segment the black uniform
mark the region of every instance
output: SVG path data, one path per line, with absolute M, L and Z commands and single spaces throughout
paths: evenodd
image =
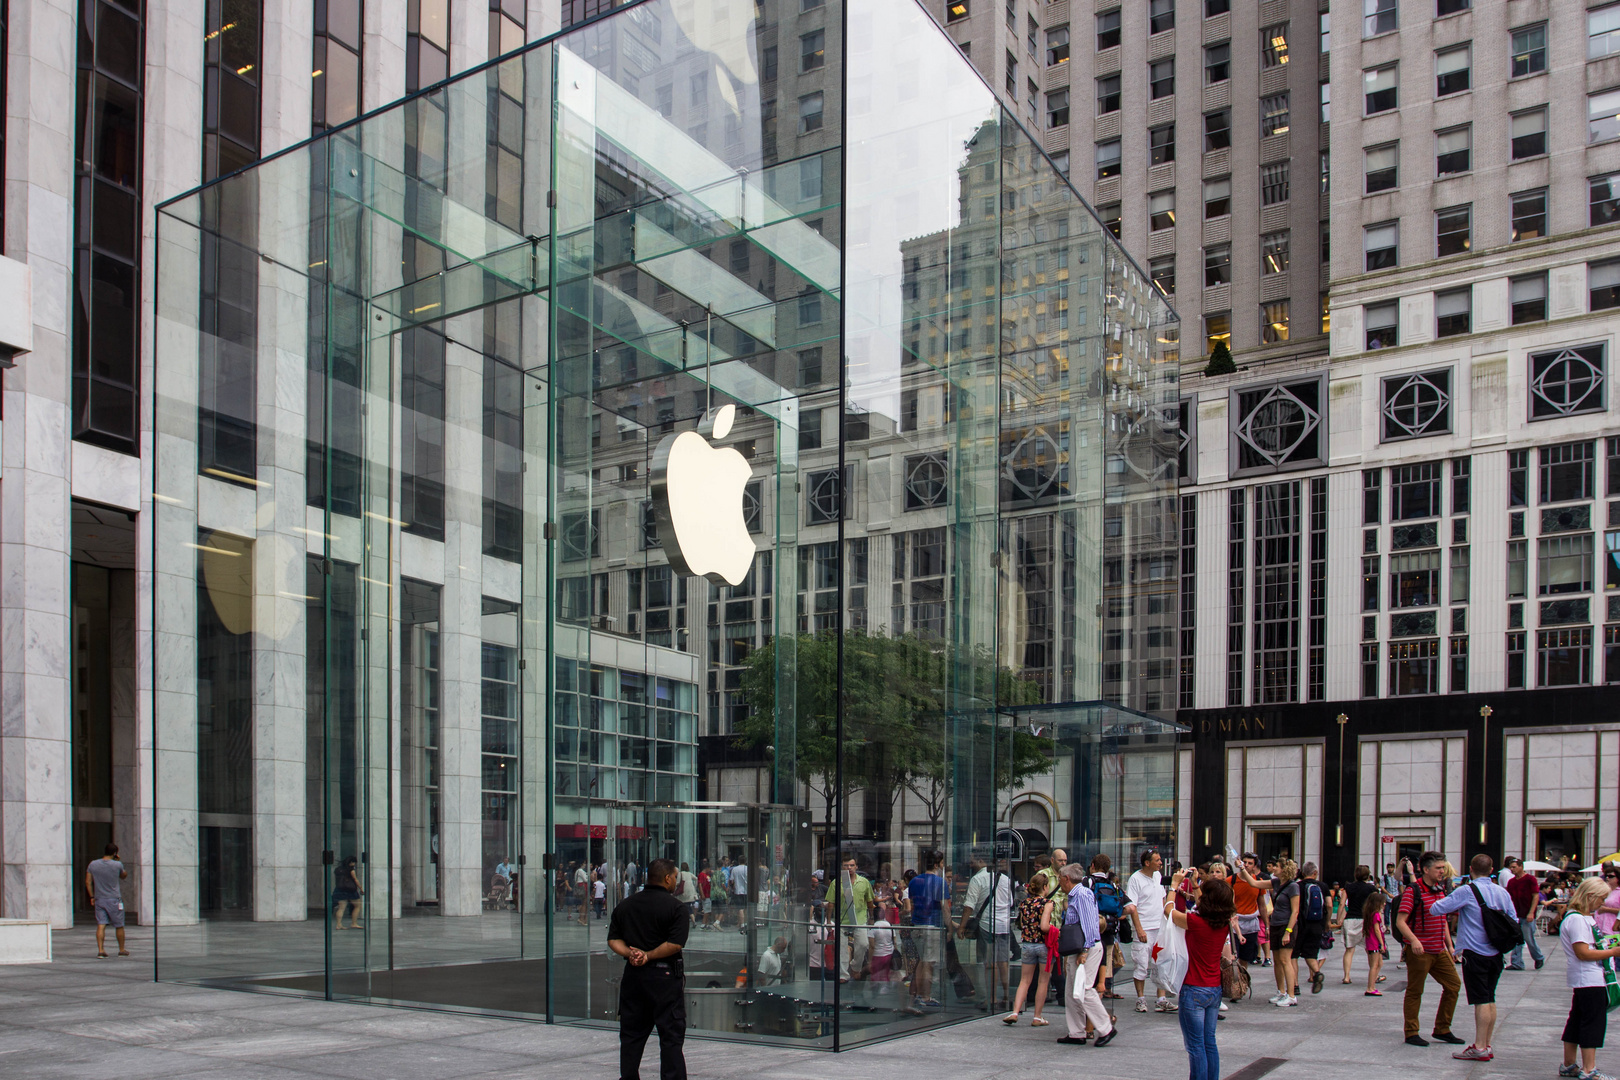
M 682 1050 L 686 1025 L 682 958 L 680 953 L 638 967 L 627 962 L 620 987 L 621 1053 L 621 1080 L 639 1080 L 639 1070 L 646 1041 L 655 1027 L 659 1033 L 661 1054 L 660 1080 L 686 1080 L 687 1073 Z M 621 940 L 632 947 L 649 952 L 666 943 L 686 945 L 690 924 L 689 907 L 664 888 L 651 885 L 615 906 L 608 931 L 609 940 Z

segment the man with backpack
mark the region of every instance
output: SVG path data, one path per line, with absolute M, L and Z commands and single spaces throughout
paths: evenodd
M 1304 961 L 1310 973 L 1311 993 L 1320 993 L 1325 982 L 1320 956 L 1320 952 L 1327 930 L 1328 911 L 1325 892 L 1317 874 L 1317 865 L 1313 862 L 1305 862 L 1301 868 L 1299 886 L 1300 899 L 1298 932 L 1294 937 L 1294 959 Z
M 1487 854 L 1477 854 L 1470 862 L 1470 882 L 1433 904 L 1429 911 L 1441 918 L 1454 912 L 1458 915 L 1457 943 L 1462 955 L 1463 982 L 1469 1004 L 1475 1008 L 1476 1036 L 1472 1044 L 1453 1054 L 1454 1059 L 1469 1061 L 1488 1061 L 1494 1058 L 1490 1043 L 1496 1020 L 1495 990 L 1503 967 L 1503 953 L 1522 941 L 1513 898 L 1492 877 L 1493 861 Z
M 1425 981 L 1432 976 L 1443 989 L 1431 1035 L 1434 1040 L 1461 1046 L 1464 1042 L 1450 1031 L 1461 982 L 1452 959 L 1452 942 L 1446 917 L 1434 909 L 1444 898 L 1445 856 L 1439 851 L 1427 851 L 1418 858 L 1419 875 L 1405 890 L 1399 903 L 1395 924 L 1396 932 L 1404 943 L 1403 961 L 1407 967 L 1408 979 L 1403 1008 L 1406 1045 L 1424 1047 L 1431 1044 L 1419 1034 L 1419 1018 Z
M 1102 996 L 1117 998 L 1121 995 L 1113 993 L 1113 971 L 1112 956 L 1120 926 L 1124 922 L 1124 893 L 1111 876 L 1111 859 L 1106 853 L 1098 852 L 1093 858 L 1090 865 L 1091 874 L 1089 884 L 1096 899 L 1101 935 L 1101 952 L 1097 982 L 1099 992 Z

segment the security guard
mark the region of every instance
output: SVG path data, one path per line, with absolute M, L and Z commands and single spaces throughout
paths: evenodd
M 660 1080 L 686 1080 L 687 1072 L 682 1049 L 686 1025 L 682 952 L 689 933 L 690 911 L 675 895 L 678 879 L 677 865 L 670 859 L 654 859 L 647 870 L 647 887 L 615 906 L 609 928 L 609 949 L 628 960 L 620 985 L 621 1055 L 621 1080 L 637 1080 L 645 1044 L 654 1027 L 659 1032 L 661 1053 Z

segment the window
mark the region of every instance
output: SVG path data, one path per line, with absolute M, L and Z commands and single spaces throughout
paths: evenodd
M 802 451 L 818 449 L 822 446 L 822 409 L 801 411 L 798 432 L 798 448 Z
M 1539 23 L 1534 25 L 1513 30 L 1511 34 L 1511 75 L 1515 78 L 1539 73 L 1546 70 L 1546 23 Z
M 1319 234 L 1320 262 L 1324 264 L 1321 280 L 1327 282 L 1326 264 L 1330 262 L 1331 247 L 1331 229 L 1329 221 L 1324 220 L 1319 222 Z
M 1470 585 L 1470 549 L 1466 547 L 1452 547 L 1450 553 L 1449 601 L 1454 604 L 1465 603 L 1469 599 Z
M 1591 652 L 1592 628 L 1588 626 L 1539 631 L 1537 635 L 1538 647 L 1538 686 L 1584 685 L 1591 682 Z
M 1394 31 L 1398 28 L 1398 13 L 1396 0 L 1364 0 L 1364 17 L 1363 36 L 1366 38 Z
M 1539 156 L 1547 153 L 1547 108 L 1543 107 L 1514 114 L 1511 118 L 1511 158 L 1517 160 Z
M 1589 310 L 1596 311 L 1620 307 L 1620 261 L 1588 264 Z
M 1274 68 L 1288 63 L 1288 23 L 1282 23 L 1261 29 L 1261 56 L 1263 68 Z
M 1167 296 L 1172 296 L 1175 292 L 1175 259 L 1173 255 L 1152 260 L 1150 264 L 1150 280 Z
M 1288 201 L 1290 184 L 1290 163 L 1287 161 L 1261 166 L 1261 206 L 1268 206 Z
M 1287 272 L 1289 259 L 1290 232 L 1285 230 L 1261 235 L 1261 258 L 1263 275 L 1281 274 Z
M 312 128 L 317 133 L 352 119 L 359 114 L 362 62 L 361 58 L 360 3 L 349 5 L 328 5 L 315 13 L 313 65 L 312 90 Z
M 1152 193 L 1149 197 L 1150 232 L 1171 228 L 1175 225 L 1175 193 L 1173 189 Z
M 1506 684 L 1508 689 L 1525 688 L 1525 634 L 1521 632 L 1506 634 L 1507 660 L 1507 677 Z
M 1398 266 L 1398 222 L 1388 222 L 1364 227 L 1364 240 L 1365 270 L 1370 271 Z
M 1526 595 L 1527 583 L 1527 542 L 1523 540 L 1515 540 L 1507 543 L 1506 548 L 1507 563 L 1506 596 L 1510 598 L 1521 598 Z
M 1392 467 L 1390 471 L 1390 521 L 1419 520 L 1440 516 L 1441 466 L 1440 462 L 1425 462 L 1414 465 Z
M 1541 504 L 1588 500 L 1594 497 L 1595 486 L 1595 446 L 1591 440 L 1541 447 L 1539 451 L 1539 491 Z
M 1063 150 L 1052 153 L 1051 157 L 1054 168 L 1062 175 L 1066 177 L 1069 175 L 1070 167 L 1070 158 L 1069 151 Z
M 1397 105 L 1397 68 L 1395 64 L 1364 71 L 1364 85 L 1365 115 L 1372 115 L 1395 109 Z
M 803 388 L 814 387 L 822 382 L 822 350 L 819 346 L 797 352 L 798 370 L 798 387 Z
M 1528 450 L 1509 451 L 1509 507 L 1521 507 L 1527 505 L 1528 467 Z
M 1118 111 L 1120 107 L 1121 77 L 1118 73 L 1097 79 L 1097 115 L 1104 115 Z
M 1330 192 L 1330 176 L 1331 154 L 1329 148 L 1322 148 L 1319 152 L 1319 182 L 1320 194 L 1327 196 Z
M 1099 220 L 1107 231 L 1117 239 L 1121 236 L 1121 204 L 1116 202 L 1096 207 Z
M 1096 15 L 1096 49 L 1100 51 L 1119 46 L 1120 39 L 1121 14 L 1119 8 Z
M 1362 664 L 1361 697 L 1366 698 L 1377 698 L 1379 678 L 1379 647 L 1377 642 L 1362 644 L 1361 651 Z
M 1362 611 L 1378 611 L 1380 603 L 1380 558 L 1375 555 L 1362 558 L 1363 591 Z
M 1095 153 L 1097 179 L 1120 175 L 1121 143 L 1117 140 L 1096 144 Z
M 1150 0 L 1149 11 L 1149 35 L 1172 29 L 1175 25 L 1175 0 Z
M 1603 410 L 1605 406 L 1605 348 L 1601 343 L 1530 354 L 1531 420 L 1538 420 Z
M 1262 344 L 1271 344 L 1289 341 L 1290 304 L 1288 300 L 1281 300 L 1261 305 L 1261 336 Z
M 1620 173 L 1589 178 L 1589 224 L 1593 226 L 1608 224 L 1620 220 Z
M 1579 533 L 1574 536 L 1545 536 L 1536 543 L 1536 596 L 1562 596 L 1566 593 L 1592 593 L 1592 557 L 1594 546 L 1591 533 Z
M 1204 315 L 1204 325 L 1207 351 L 1212 351 L 1216 344 L 1222 342 L 1230 344 L 1230 312 L 1218 312 Z
M 1233 444 L 1231 457 L 1236 463 L 1235 471 L 1274 470 L 1322 462 L 1325 450 L 1322 409 L 1324 387 L 1320 378 L 1304 381 L 1274 383 L 1248 387 L 1232 392 L 1228 413 L 1237 419 L 1230 434 Z
M 1437 17 L 1443 17 L 1447 15 L 1471 9 L 1471 0 L 1437 0 L 1436 5 Z
M 821 129 L 823 125 L 824 97 L 823 92 L 817 91 L 799 98 L 799 133 L 804 134 Z
M 1545 272 L 1510 278 L 1511 325 L 1545 320 L 1547 316 L 1548 279 Z
M 807 72 L 825 67 L 825 30 L 817 30 L 800 36 L 800 73 Z
M 1435 293 L 1436 337 L 1454 336 L 1469 333 L 1471 324 L 1471 287 L 1464 288 Z
M 1039 25 L 1033 14 L 1026 14 L 1026 46 L 1029 53 L 1033 58 L 1037 52 L 1037 43 L 1039 35 Z
M 1069 29 L 1067 25 L 1048 29 L 1046 33 L 1046 64 L 1050 66 L 1066 63 L 1070 60 L 1070 46 Z
M 1329 11 L 1320 11 L 1319 16 L 1319 52 L 1323 55 L 1327 55 L 1330 51 L 1331 19 Z
M 1175 94 L 1175 65 L 1174 58 L 1167 58 L 1150 64 L 1150 98 L 1157 99 Z
M 1212 18 L 1220 14 L 1228 13 L 1230 10 L 1230 0 L 1204 0 L 1204 14 L 1205 18 Z
M 1620 589 L 1620 532 L 1608 530 L 1605 534 L 1604 579 L 1604 588 L 1608 590 Z M 1620 670 L 1615 674 L 1620 677 Z
M 968 18 L 970 12 L 969 0 L 951 0 L 947 5 L 947 24 Z
M 1325 124 L 1330 122 L 1331 116 L 1331 83 L 1323 80 L 1319 85 L 1319 123 Z
M 1206 220 L 1228 215 L 1231 209 L 1231 182 L 1229 177 L 1213 180 L 1205 181 L 1203 188 L 1204 196 L 1204 216 Z
M 1469 45 L 1456 46 L 1436 53 L 1436 96 L 1444 96 L 1468 90 L 1470 86 L 1471 49 Z
M 1389 558 L 1390 574 L 1390 603 L 1392 611 L 1404 608 L 1437 606 L 1440 602 L 1440 571 L 1441 557 L 1438 549 L 1414 552 L 1393 553 Z
M 1440 693 L 1439 654 L 1440 644 L 1438 640 L 1391 642 L 1388 646 L 1390 674 L 1389 692 L 1391 696 L 1410 696 Z
M 1204 115 L 1204 148 L 1205 152 L 1228 148 L 1231 144 L 1230 130 L 1231 126 L 1231 117 L 1230 110 L 1219 110 Z
M 1223 42 L 1215 45 L 1207 46 L 1204 51 L 1205 84 L 1209 85 L 1228 80 L 1230 76 L 1231 47 L 1229 42 Z
M 1444 257 L 1465 252 L 1470 248 L 1471 224 L 1471 206 L 1465 206 L 1449 208 L 1436 212 L 1437 257 Z
M 1287 133 L 1290 125 L 1289 115 L 1290 111 L 1289 94 L 1285 92 L 1280 94 L 1268 96 L 1261 99 L 1262 126 L 1261 133 L 1262 137 Z
M 1386 145 L 1365 149 L 1364 157 L 1365 193 L 1370 194 L 1398 187 L 1398 143 L 1391 143 Z
M 1455 515 L 1467 514 L 1470 510 L 1471 499 L 1470 492 L 1471 470 L 1471 460 L 1465 457 L 1452 460 L 1452 505 L 1451 512 Z M 1466 534 L 1453 538 L 1460 541 L 1466 539 Z
M 1436 133 L 1436 172 L 1439 177 L 1470 171 L 1471 166 L 1471 124 Z
M 1381 469 L 1368 469 L 1363 471 L 1363 525 L 1377 525 L 1381 519 Z M 1367 551 L 1377 551 L 1377 529 L 1366 531 Z
M 1364 306 L 1365 340 L 1365 347 L 1368 351 L 1392 347 L 1398 345 L 1398 303 L 1394 301 Z
M 1007 50 L 1005 54 L 1006 62 L 1005 87 L 1007 94 L 1010 98 L 1016 99 L 1018 92 L 1018 81 L 1017 77 L 1018 63 L 1017 58 L 1011 50 Z
M 811 325 L 819 323 L 822 318 L 821 293 L 811 290 L 801 294 L 798 298 L 798 321 L 801 326 Z
M 1547 189 L 1537 189 L 1532 191 L 1517 193 L 1511 196 L 1511 239 L 1515 241 L 1535 238 L 1545 234 L 1547 213 Z
M 1175 129 L 1174 124 L 1150 130 L 1150 165 L 1156 165 L 1175 161 Z
M 1620 90 L 1612 90 L 1588 96 L 1588 143 L 1602 141 L 1620 136 Z
M 1229 244 L 1210 245 L 1204 249 L 1204 283 L 1207 288 L 1229 283 L 1231 278 L 1230 256 L 1231 250 Z
M 1451 373 L 1449 368 L 1389 377 L 1382 380 L 1382 441 L 1392 441 L 1448 433 L 1451 428 Z M 1431 495 L 1434 512 L 1438 513 L 1439 493 L 1437 485 Z M 1433 479 L 1438 486 L 1438 471 Z M 1411 516 L 1395 513 L 1393 517 Z M 1404 505 L 1411 505 L 1410 497 Z
M 1587 60 L 1592 60 L 1620 53 L 1620 4 L 1612 4 L 1587 11 L 1588 30 Z
M 1069 124 L 1069 89 L 1062 89 L 1047 93 L 1046 97 L 1047 117 L 1047 128 L 1063 127 Z

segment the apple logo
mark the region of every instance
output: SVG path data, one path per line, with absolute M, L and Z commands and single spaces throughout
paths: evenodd
M 748 462 L 737 449 L 712 446 L 708 438 L 725 439 L 735 420 L 735 405 L 728 404 L 706 413 L 698 428 L 663 438 L 653 456 L 651 482 L 655 516 L 670 564 L 678 574 L 702 576 L 717 583 L 740 584 L 750 571 L 757 546 L 747 528 L 743 507 L 745 487 L 752 474 Z

